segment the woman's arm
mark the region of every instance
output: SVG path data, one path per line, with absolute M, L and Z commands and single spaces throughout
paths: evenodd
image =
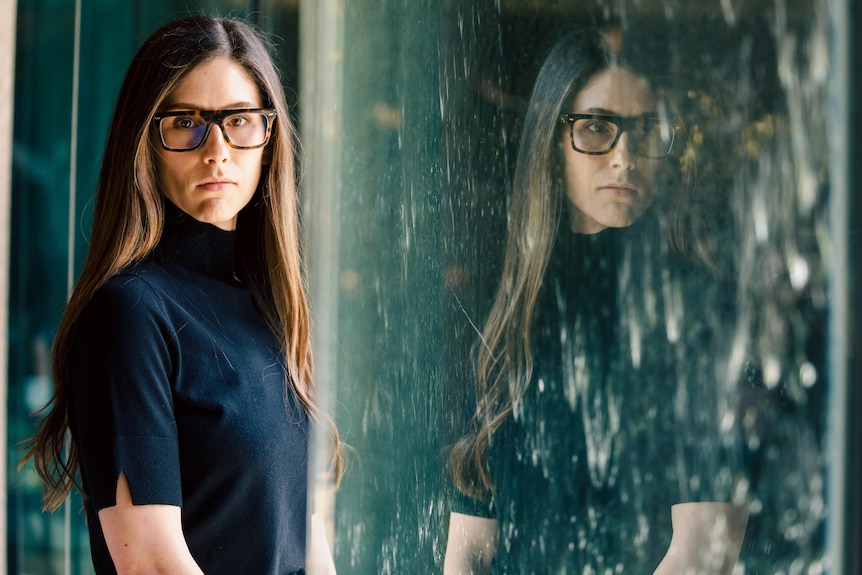
M 671 507 L 673 534 L 669 549 L 653 575 L 671 575 L 688 572 L 695 573 L 708 573 L 712 575 L 731 575 L 738 559 L 746 529 L 749 514 L 747 508 L 728 503 L 708 502 L 695 502 L 675 505 Z
M 118 575 L 203 575 L 202 571 L 193 558 L 186 544 L 182 529 L 180 508 L 172 505 L 134 505 L 126 476 L 121 474 L 117 484 L 116 505 L 99 511 L 99 518 L 109 551 Z
M 499 533 L 498 522 L 494 519 L 490 519 L 453 512 L 450 517 L 447 546 L 444 564 L 444 575 L 479 575 L 488 573 L 490 563 L 497 551 L 499 540 Z

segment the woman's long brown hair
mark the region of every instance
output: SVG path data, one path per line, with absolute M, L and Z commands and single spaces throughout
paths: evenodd
M 196 65 L 217 57 L 229 58 L 243 67 L 255 81 L 267 107 L 277 108 L 277 118 L 272 138 L 265 151 L 266 162 L 253 202 L 241 212 L 237 225 L 240 273 L 249 285 L 258 308 L 281 343 L 290 373 L 286 380 L 313 420 L 325 424 L 330 436 L 332 481 L 337 485 L 342 473 L 342 444 L 332 420 L 319 409 L 314 386 L 309 314 L 306 293 L 304 261 L 300 249 L 298 186 L 296 164 L 297 140 L 278 74 L 264 40 L 252 27 L 235 19 L 198 16 L 167 24 L 152 35 L 137 52 L 124 79 L 106 142 L 97 189 L 91 245 L 83 269 L 61 319 L 53 345 L 52 365 L 54 396 L 38 426 L 37 433 L 26 442 L 22 465 L 31 460 L 44 485 L 45 509 L 56 510 L 74 486 L 79 464 L 77 446 L 69 434 L 69 398 L 68 364 L 78 320 L 95 293 L 112 275 L 149 254 L 159 241 L 163 227 L 163 197 L 157 185 L 151 136 L 152 117 L 167 97 Z

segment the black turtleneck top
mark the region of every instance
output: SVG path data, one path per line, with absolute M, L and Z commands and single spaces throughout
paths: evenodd
M 495 490 L 488 502 L 475 501 L 455 492 L 452 509 L 456 512 L 498 520 L 500 545 L 491 565 L 491 573 L 653 573 L 671 540 L 671 505 L 693 501 L 728 501 L 737 476 L 734 436 L 720 442 L 714 364 L 703 360 L 703 349 L 711 349 L 720 357 L 707 316 L 721 317 L 728 313 L 716 295 L 720 285 L 682 274 L 682 262 L 673 259 L 657 221 L 645 215 L 634 225 L 590 235 L 574 234 L 568 226 L 560 227 L 543 282 L 533 324 L 533 373 L 522 402 L 493 435 L 486 459 Z
M 70 373 L 70 426 L 78 448 L 94 565 L 98 574 L 115 573 L 98 518 L 98 510 L 114 505 L 118 476 L 125 473 L 135 505 L 162 504 L 182 507 L 182 527 L 192 555 L 207 575 L 303 573 L 305 550 L 308 423 L 304 409 L 286 384 L 287 368 L 278 342 L 255 306 L 249 289 L 234 278 L 236 234 L 196 221 L 168 203 L 164 237 L 150 256 L 116 275 L 100 288 L 79 321 Z

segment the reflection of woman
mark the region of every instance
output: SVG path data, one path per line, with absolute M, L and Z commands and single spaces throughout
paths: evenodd
M 152 34 L 135 56 L 122 86 L 106 144 L 95 209 L 92 244 L 85 267 L 60 324 L 54 347 L 55 397 L 27 453 L 46 485 L 47 508 L 56 509 L 70 490 L 80 469 L 96 573 L 302 573 L 306 563 L 306 515 L 309 418 L 319 418 L 313 386 L 308 317 L 299 248 L 293 131 L 278 74 L 261 38 L 248 26 L 235 20 L 198 17 L 169 24 Z M 314 517 L 315 558 L 332 568 L 331 556 Z M 333 429 L 333 478 L 340 475 L 340 446 Z M 71 432 L 68 455 L 63 449 L 66 431 Z
M 475 406 L 468 431 L 452 451 L 451 464 L 458 489 L 450 521 L 445 573 L 655 572 L 674 572 L 710 556 L 696 537 L 685 539 L 678 532 L 702 533 L 703 539 L 727 543 L 708 559 L 715 573 L 732 567 L 746 514 L 724 503 L 670 509 L 675 504 L 729 500 L 737 477 L 732 473 L 733 441 L 720 450 L 713 387 L 689 388 L 684 344 L 696 338 L 698 346 L 709 345 L 709 329 L 684 330 L 677 267 L 668 250 L 666 217 L 650 206 L 672 169 L 668 157 L 684 148 L 655 86 L 629 55 L 620 35 L 587 28 L 566 35 L 553 47 L 540 71 L 528 107 L 514 181 L 503 277 L 478 350 Z M 675 545 L 670 548 L 672 521 L 697 521 L 699 529 L 674 530 Z M 691 367 L 702 374 L 708 365 Z

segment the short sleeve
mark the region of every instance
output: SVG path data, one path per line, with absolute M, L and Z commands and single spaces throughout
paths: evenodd
M 492 503 L 486 503 L 466 495 L 456 488 L 453 488 L 451 497 L 450 508 L 451 512 L 467 515 L 490 519 L 496 519 L 496 517 Z
M 144 280 L 138 277 L 121 275 L 113 278 L 98 291 L 83 313 L 76 330 L 68 377 L 70 393 L 70 422 L 77 445 L 84 490 L 96 510 L 115 505 L 117 479 L 122 472 L 127 477 L 133 502 L 137 505 L 160 504 L 181 506 L 182 499 L 177 436 L 171 382 L 175 357 L 171 350 L 174 333 L 160 298 Z
M 491 519 L 496 518 L 493 504 L 477 499 L 462 492 L 455 486 L 453 486 L 450 501 L 450 511 L 455 513 Z M 468 386 L 461 416 L 462 418 L 462 432 L 465 436 L 472 433 L 474 424 L 473 419 L 477 406 L 475 385 Z

